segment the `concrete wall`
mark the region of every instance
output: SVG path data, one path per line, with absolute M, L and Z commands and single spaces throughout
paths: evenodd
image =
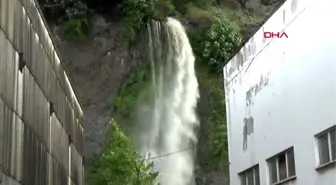
M 260 29 L 224 68 L 224 78 L 226 97 L 230 169 L 230 177 L 231 185 L 240 185 L 239 173 L 259 163 L 261 185 L 270 184 L 268 170 L 267 159 L 290 147 L 294 147 L 296 174 L 297 178 L 284 184 L 294 185 L 329 185 L 336 184 L 336 170 L 335 166 L 322 170 L 316 170 L 318 163 L 316 140 L 314 135 L 336 124 L 336 28 L 333 23 L 336 16 L 334 8 L 336 4 L 335 0 L 288 0 Z M 289 38 L 263 39 L 263 31 L 278 32 L 284 29 Z
M 84 151 L 83 144 L 83 113 L 61 64 L 59 56 L 54 47 L 44 20 L 35 0 L 0 0 L 0 185 L 83 185 L 83 155 Z

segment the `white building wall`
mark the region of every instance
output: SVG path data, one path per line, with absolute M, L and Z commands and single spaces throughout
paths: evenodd
M 296 174 L 296 179 L 287 183 L 293 185 L 336 185 L 336 167 L 320 171 L 316 170 L 318 159 L 316 152 L 316 141 L 314 135 L 336 124 L 336 19 L 335 0 L 288 0 L 264 25 L 224 68 L 224 78 L 226 97 L 230 168 L 230 185 L 240 185 L 240 180 L 238 173 L 245 170 L 259 163 L 261 185 L 269 185 L 268 165 L 265 160 L 290 147 L 294 147 Z M 263 39 L 263 31 L 278 32 L 284 29 L 289 38 Z M 244 118 L 252 118 L 254 123 L 252 133 L 248 134 L 245 141 L 243 136 L 244 126 Z M 246 149 L 242 148 L 246 142 Z M 248 92 L 252 92 L 250 98 Z

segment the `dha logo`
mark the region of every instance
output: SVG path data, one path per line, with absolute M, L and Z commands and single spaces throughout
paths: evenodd
M 288 38 L 288 34 L 287 36 L 286 32 L 264 32 L 264 38 L 281 38 L 285 37 Z

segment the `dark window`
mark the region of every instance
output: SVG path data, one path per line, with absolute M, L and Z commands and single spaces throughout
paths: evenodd
M 283 154 L 278 156 L 278 160 L 279 172 L 279 177 L 280 181 L 281 181 L 287 178 L 287 172 L 286 157 L 286 153 Z
M 277 162 L 277 159 L 276 158 L 270 161 L 270 167 L 269 171 L 270 169 L 270 174 L 271 182 L 274 183 L 278 182 L 278 177 L 277 164 L 276 166 Z
M 241 174 L 240 178 L 241 176 L 241 185 L 247 185 L 247 180 L 245 179 L 247 179 L 246 175 L 248 174 L 244 173 L 242 174 Z
M 336 131 L 335 129 L 330 132 L 331 150 L 331 153 L 332 157 L 331 157 L 333 161 L 336 160 Z
M 256 185 L 260 185 L 260 177 L 259 170 L 259 166 L 256 166 L 255 171 L 255 183 Z
M 288 175 L 289 177 L 294 176 L 295 176 L 296 172 L 295 169 L 295 165 L 294 152 L 293 150 L 289 150 L 287 153 L 288 169 Z
M 293 148 L 291 148 L 275 156 L 268 160 L 269 168 L 269 172 L 270 180 L 272 184 L 277 183 L 281 181 L 286 180 L 295 176 L 295 169 L 294 152 Z
M 328 134 L 329 133 L 326 133 L 319 137 L 319 149 L 320 161 L 320 165 L 322 165 L 328 163 L 330 160 L 329 151 Z
M 247 185 L 254 185 L 254 170 L 249 170 L 247 173 Z
M 259 166 L 257 165 L 245 171 L 240 173 L 241 185 L 260 185 L 259 168 Z
M 336 137 L 335 130 L 336 126 L 334 126 L 330 128 L 317 135 L 318 144 L 319 156 L 319 164 L 320 166 L 334 161 L 336 160 Z

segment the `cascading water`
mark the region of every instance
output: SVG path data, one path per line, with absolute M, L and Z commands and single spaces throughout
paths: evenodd
M 167 22 L 163 23 L 155 22 L 151 23 L 148 27 L 149 37 L 149 51 L 152 73 L 152 80 L 150 101 L 142 103 L 139 120 L 145 127 L 141 141 L 141 148 L 144 153 L 146 158 L 154 162 L 154 170 L 160 172 L 157 181 L 162 185 L 190 185 L 194 184 L 194 151 L 197 140 L 195 133 L 195 129 L 198 125 L 198 121 L 195 110 L 199 96 L 198 84 L 194 68 L 194 63 L 195 59 L 187 36 L 181 23 L 173 18 L 168 18 Z

